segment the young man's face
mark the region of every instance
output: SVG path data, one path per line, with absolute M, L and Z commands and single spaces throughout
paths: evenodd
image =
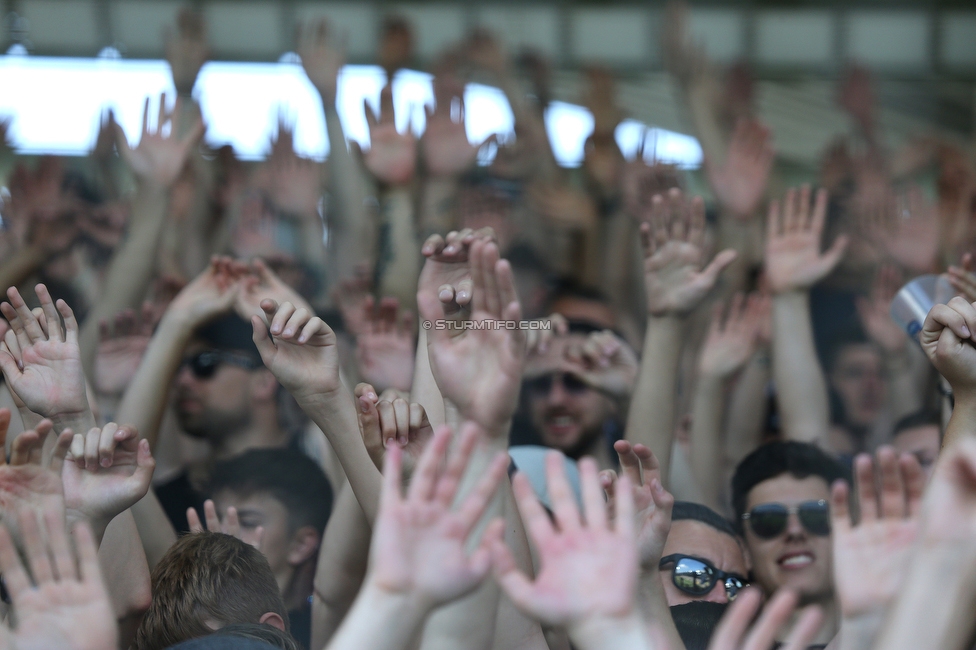
M 766 539 L 755 534 L 749 520 L 744 521 L 745 539 L 751 557 L 754 577 L 768 595 L 783 586 L 798 591 L 805 602 L 819 601 L 832 597 L 832 551 L 830 535 L 814 535 L 803 526 L 796 513 L 790 513 L 785 530 L 771 539 Z M 815 476 L 799 479 L 785 473 L 757 484 L 747 495 L 746 513 L 761 504 L 782 504 L 789 507 L 812 501 L 830 501 L 829 487 L 823 478 Z
M 676 554 L 688 555 L 706 561 L 716 569 L 746 578 L 748 574 L 748 568 L 742 547 L 733 537 L 699 521 L 693 520 L 679 520 L 673 522 L 661 557 Z M 723 581 L 717 579 L 711 591 L 701 596 L 691 595 L 677 588 L 672 579 L 672 566 L 660 571 L 669 607 L 699 600 L 720 603 L 727 603 L 729 599 Z
M 289 523 L 288 513 L 283 503 L 266 493 L 257 493 L 244 497 L 229 490 L 224 490 L 213 496 L 217 511 L 224 517 L 228 507 L 233 507 L 237 509 L 241 527 L 242 541 L 258 547 L 267 559 L 279 585 L 279 589 L 284 590 L 289 584 L 295 568 L 290 561 L 292 536 Z M 258 531 L 259 526 L 264 529 L 259 540 Z

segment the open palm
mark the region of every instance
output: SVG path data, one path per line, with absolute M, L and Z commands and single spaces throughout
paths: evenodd
M 16 288 L 10 288 L 7 293 L 10 303 L 3 303 L 0 307 L 11 327 L 0 350 L 0 364 L 11 388 L 30 410 L 45 417 L 82 413 L 88 409 L 78 338 L 78 327 L 72 311 L 62 299 L 58 301 L 56 308 L 45 286 L 39 283 L 36 289 L 42 305 L 43 323 L 29 309 Z M 61 316 L 65 318 L 65 329 L 61 327 Z
M 434 329 L 428 338 L 428 349 L 432 372 L 443 395 L 457 406 L 463 416 L 480 424 L 485 430 L 497 434 L 504 430 L 516 407 L 525 357 L 525 334 L 519 330 L 493 326 L 499 321 L 521 321 L 521 310 L 515 289 L 510 264 L 499 259 L 497 245 L 490 241 L 479 240 L 472 244 L 471 261 L 473 288 L 471 320 L 473 327 L 453 337 L 445 330 Z M 441 318 L 442 310 L 438 299 L 428 293 L 418 294 L 418 306 L 426 320 L 435 321 Z

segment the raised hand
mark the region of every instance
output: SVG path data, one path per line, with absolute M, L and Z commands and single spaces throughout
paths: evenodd
M 671 189 L 666 196 L 658 195 L 654 197 L 649 221 L 641 224 L 641 238 L 644 255 L 645 288 L 647 295 L 648 311 L 652 316 L 683 315 L 694 309 L 714 286 L 721 271 L 737 257 L 736 251 L 729 249 L 721 252 L 703 269 L 705 226 L 704 205 L 700 197 L 689 200 L 679 189 Z
M 265 300 L 260 303 L 268 324 L 260 316 L 252 315 L 253 339 L 264 363 L 282 385 L 287 390 L 300 401 L 319 395 L 332 394 L 341 389 L 336 336 L 329 326 L 312 312 L 303 307 L 297 307 L 288 301 L 280 305 L 273 300 Z
M 345 62 L 345 44 L 336 43 L 326 20 L 319 20 L 301 27 L 298 36 L 298 52 L 304 69 L 309 79 L 325 100 L 332 104 L 336 98 L 338 74 Z
M 789 189 L 783 201 L 782 211 L 778 200 L 772 201 L 769 207 L 765 256 L 766 275 L 773 293 L 807 290 L 829 274 L 840 261 L 849 241 L 846 235 L 839 236 L 826 252 L 820 253 L 821 239 L 827 212 L 827 192 L 823 189 L 817 191 L 815 202 L 811 207 L 810 186 L 804 185 L 799 190 Z
M 951 299 L 947 305 L 935 305 L 930 311 L 926 318 L 919 336 L 921 347 L 940 374 L 950 383 L 957 398 L 964 395 L 976 397 L 976 324 L 976 307 L 965 299 L 957 296 Z
M 757 294 L 752 294 L 747 298 L 740 293 L 734 296 L 729 306 L 727 315 L 723 318 L 724 305 L 718 305 L 713 309 L 711 324 L 699 358 L 699 373 L 703 376 L 709 376 L 724 379 L 732 376 L 746 364 L 756 349 L 764 319 L 768 312 L 768 298 L 764 298 Z
M 132 148 L 120 126 L 116 124 L 118 148 L 121 156 L 126 162 L 140 182 L 156 188 L 169 188 L 180 175 L 193 149 L 203 136 L 205 129 L 203 122 L 199 118 L 184 135 L 178 136 L 174 116 L 179 115 L 182 100 L 177 98 L 173 111 L 166 110 L 166 97 L 164 93 L 160 97 L 157 122 L 154 128 L 150 128 L 149 121 L 150 100 L 147 96 L 145 101 L 141 139 L 136 147 Z M 172 126 L 169 135 L 163 135 L 164 126 L 168 123 Z
M 180 96 L 189 96 L 194 86 L 198 73 L 209 57 L 209 49 L 206 38 L 206 26 L 202 15 L 188 8 L 183 8 L 177 16 L 177 34 L 173 35 L 168 29 L 165 35 L 165 50 L 166 58 L 170 65 L 175 87 Z
M 264 316 L 264 311 L 261 306 L 263 300 L 272 300 L 280 304 L 289 302 L 308 311 L 313 312 L 312 308 L 304 298 L 270 269 L 262 259 L 256 258 L 251 263 L 250 268 L 237 262 L 235 267 L 241 278 L 241 291 L 236 295 L 235 308 L 239 316 L 247 320 L 254 315 Z
M 455 335 L 437 326 L 443 318 L 442 298 L 418 290 L 418 307 L 424 319 L 434 323 L 427 339 L 431 370 L 444 397 L 455 404 L 463 417 L 474 421 L 492 436 L 507 435 L 508 424 L 516 409 L 525 355 L 525 333 L 520 329 L 505 329 L 503 321 L 521 321 L 521 313 L 511 268 L 507 260 L 500 260 L 497 245 L 488 239 L 478 239 L 471 244 L 470 259 L 472 280 L 471 317 L 477 328 L 465 329 Z
M 496 136 L 490 136 L 480 144 L 473 144 L 468 141 L 464 119 L 464 84 L 455 77 L 448 75 L 439 75 L 434 78 L 433 85 L 436 104 L 434 108 L 425 107 L 427 119 L 425 131 L 420 140 L 420 148 L 427 173 L 434 177 L 452 177 L 463 173 L 474 165 L 479 149 Z
M 44 443 L 53 427 L 51 420 L 42 420 L 34 429 L 25 431 L 16 437 L 12 443 L 9 464 L 5 454 L 0 454 L 0 502 L 3 512 L 3 517 L 8 527 L 16 525 L 16 514 L 23 511 L 38 511 L 48 508 L 56 509 L 64 518 L 64 505 L 61 472 L 73 436 L 70 431 L 61 432 L 49 454 L 43 451 Z M 9 409 L 0 409 L 0 445 L 5 445 L 10 416 Z
M 372 297 L 368 296 L 365 303 L 366 319 L 363 331 L 356 335 L 356 359 L 361 379 L 377 388 L 381 392 L 389 388 L 406 391 L 411 389 L 415 360 L 414 316 L 408 309 L 400 313 L 397 298 L 383 298 L 377 306 Z
M 220 519 L 213 500 L 208 499 L 204 501 L 204 513 L 206 528 L 201 522 L 199 513 L 194 507 L 187 508 L 187 517 L 190 533 L 199 533 L 205 530 L 227 534 L 252 545 L 260 551 L 263 537 L 264 527 L 259 525 L 254 531 L 253 536 L 243 534 L 236 507 L 231 506 L 227 508 L 224 519 Z
M 421 404 L 408 402 L 405 398 L 392 395 L 393 391 L 385 391 L 380 396 L 371 384 L 361 383 L 356 386 L 354 393 L 359 404 L 359 424 L 364 443 L 370 456 L 377 468 L 382 470 L 384 456 L 389 445 L 394 444 L 403 449 L 402 473 L 406 480 L 410 477 L 417 462 L 434 433 L 424 408 Z
M 496 456 L 485 474 L 467 497 L 454 509 L 452 505 L 469 459 L 479 437 L 476 425 L 469 423 L 463 427 L 456 451 L 448 456 L 452 435 L 448 426 L 439 428 L 422 454 L 405 496 L 402 492 L 401 464 L 403 451 L 397 446 L 389 445 L 385 456 L 382 493 L 370 551 L 370 571 L 366 583 L 386 594 L 407 597 L 425 612 L 474 590 L 488 574 L 492 558 L 487 547 L 488 532 L 479 548 L 469 555 L 465 548 L 466 541 L 486 509 L 506 471 L 508 457 L 501 452 Z M 493 522 L 488 530 L 502 531 L 501 522 Z
M 651 450 L 642 444 L 632 445 L 629 441 L 621 440 L 614 444 L 623 473 L 629 477 L 633 495 L 640 567 L 646 572 L 656 572 L 659 564 L 670 529 L 674 497 L 662 486 L 659 463 Z M 613 469 L 599 472 L 600 483 L 607 495 L 607 506 L 610 513 L 615 513 L 618 485 L 617 474 Z
M 758 121 L 744 118 L 740 118 L 732 134 L 724 163 L 718 164 L 706 161 L 705 170 L 711 187 L 718 201 L 731 216 L 742 221 L 750 219 L 755 213 L 766 189 L 771 168 L 775 157 L 770 130 Z
M 884 446 L 876 451 L 877 469 L 869 454 L 861 454 L 854 461 L 854 475 L 860 520 L 855 524 L 848 505 L 849 489 L 846 483 L 840 481 L 832 487 L 831 524 L 833 549 L 834 583 L 844 620 L 855 619 L 869 615 L 877 616 L 877 623 L 901 587 L 910 552 L 915 541 L 925 480 L 917 459 L 907 452 L 898 456 L 892 447 Z
M 426 259 L 418 281 L 418 305 L 422 294 L 436 295 L 442 304 L 442 318 L 460 317 L 463 310 L 470 309 L 472 286 L 470 257 L 471 245 L 478 240 L 494 241 L 494 234 L 490 227 L 476 231 L 469 229 L 451 232 L 445 237 L 436 234 L 429 237 L 422 246 L 422 253 Z
M 42 650 L 50 648 L 69 650 L 112 650 L 119 646 L 116 619 L 101 573 L 91 529 L 84 523 L 75 524 L 70 537 L 65 529 L 62 508 L 53 503 L 36 511 L 27 509 L 19 518 L 28 566 L 26 570 L 9 532 L 0 525 L 0 569 L 16 615 L 16 627 L 8 634 L 6 629 L 0 636 L 13 647 L 23 650 Z
M 182 289 L 170 303 L 167 312 L 167 316 L 186 319 L 193 328 L 231 310 L 241 291 L 241 286 L 244 273 L 240 264 L 226 257 L 214 256 L 206 269 Z
M 569 370 L 591 387 L 619 399 L 629 398 L 633 392 L 639 368 L 639 362 L 636 354 L 628 344 L 611 330 L 590 333 L 585 339 L 571 338 L 565 348 L 565 358 L 569 363 Z
M 976 301 L 976 261 L 971 253 L 965 253 L 962 257 L 959 266 L 950 266 L 947 271 L 947 276 L 950 282 L 960 295 L 971 303 Z
M 43 324 L 27 305 L 15 287 L 8 288 L 7 295 L 10 302 L 0 303 L 0 310 L 11 325 L 0 348 L 0 365 L 11 389 L 31 411 L 45 417 L 61 422 L 83 417 L 90 412 L 86 392 L 78 339 L 78 324 L 71 309 L 63 300 L 53 301 L 45 285 L 39 283 L 35 289 L 41 305 Z
M 810 605 L 800 611 L 798 619 L 784 644 L 777 646 L 777 640 L 795 613 L 799 598 L 795 592 L 780 589 L 762 609 L 762 613 L 756 621 L 756 615 L 762 605 L 763 597 L 759 589 L 749 588 L 739 594 L 734 603 L 729 607 L 712 636 L 709 650 L 790 650 L 805 650 L 816 636 L 823 620 L 823 612 L 817 605 Z
M 65 504 L 69 520 L 84 518 L 90 523 L 98 538 L 115 516 L 125 511 L 145 496 L 149 489 L 155 465 L 147 440 L 139 438 L 137 431 L 131 427 L 120 427 L 113 422 L 102 428 L 95 427 L 85 434 L 74 434 L 72 441 L 70 455 L 62 470 L 61 476 L 63 484 Z
M 932 270 L 937 261 L 940 239 L 940 227 L 937 207 L 926 199 L 918 187 L 913 187 L 901 195 L 896 195 L 892 189 L 886 186 L 881 191 L 885 193 L 861 209 L 871 212 L 861 217 L 866 236 L 894 261 L 913 272 L 924 273 Z
M 100 340 L 94 368 L 94 388 L 99 395 L 121 395 L 134 376 L 150 341 L 157 316 L 151 303 L 145 303 L 139 315 L 131 310 L 125 310 L 115 316 L 113 328 L 103 321 L 100 325 Z
M 292 144 L 276 142 L 272 144 L 272 153 L 262 171 L 268 195 L 273 205 L 282 212 L 304 218 L 318 218 L 318 206 L 321 193 L 320 185 L 321 179 L 321 169 L 315 161 L 298 156 L 295 152 Z M 279 121 L 279 139 L 288 128 L 283 122 Z
M 551 452 L 546 456 L 547 484 L 553 511 L 552 518 L 540 504 L 527 478 L 521 474 L 515 474 L 513 488 L 521 517 L 538 553 L 541 565 L 533 581 L 522 573 L 501 537 L 502 531 L 493 531 L 492 550 L 496 580 L 509 599 L 522 611 L 546 625 L 566 627 L 575 644 L 585 647 L 583 640 L 589 633 L 625 627 L 634 617 L 638 566 L 638 557 L 634 532 L 634 504 L 631 480 L 625 475 L 619 479 L 616 494 L 616 516 L 613 522 L 609 520 L 598 480 L 596 462 L 587 457 L 579 462 L 583 509 L 581 514 L 565 475 L 562 454 Z
M 902 283 L 901 275 L 896 267 L 890 264 L 881 267 L 876 275 L 869 297 L 858 297 L 855 303 L 860 320 L 865 331 L 887 354 L 896 354 L 903 351 L 908 340 L 905 331 L 895 323 L 890 314 L 890 306 Z
M 375 116 L 367 101 L 364 106 L 370 137 L 370 149 L 364 153 L 363 160 L 366 167 L 379 182 L 394 186 L 407 184 L 413 177 L 416 165 L 417 147 L 417 140 L 409 128 L 402 134 L 397 131 L 391 85 L 387 85 L 381 92 L 379 116 Z

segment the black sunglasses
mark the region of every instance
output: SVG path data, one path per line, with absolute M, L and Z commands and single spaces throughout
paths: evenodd
M 226 363 L 250 370 L 256 369 L 264 365 L 259 361 L 247 356 L 220 351 L 204 351 L 183 359 L 181 367 L 187 366 L 197 379 L 208 379 L 213 377 L 220 365 Z
M 695 557 L 682 554 L 672 554 L 662 558 L 659 564 L 660 569 L 666 569 L 668 565 L 673 565 L 672 572 L 672 582 L 676 588 L 690 595 L 699 597 L 704 596 L 711 592 L 717 582 L 721 582 L 730 601 L 735 599 L 739 591 L 748 585 L 748 580 L 740 575 L 725 572 L 718 569 L 705 560 Z
M 566 392 L 572 394 L 579 394 L 587 390 L 589 386 L 579 378 L 567 373 L 551 373 L 526 381 L 526 388 L 532 393 L 538 395 L 548 395 L 550 392 L 557 378 Z
M 789 516 L 795 513 L 803 527 L 811 534 L 817 536 L 829 536 L 831 531 L 830 522 L 829 506 L 826 500 L 805 501 L 797 505 L 789 506 L 779 503 L 768 503 L 759 505 L 741 516 L 743 520 L 747 520 L 754 534 L 758 537 L 765 539 L 772 539 L 782 534 L 787 527 Z

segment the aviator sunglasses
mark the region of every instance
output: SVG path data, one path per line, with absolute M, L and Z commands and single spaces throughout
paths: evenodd
M 751 529 L 756 536 L 765 539 L 772 539 L 782 534 L 786 530 L 790 514 L 795 514 L 806 531 L 815 536 L 828 536 L 830 532 L 830 522 L 829 507 L 826 500 L 816 500 L 803 502 L 793 506 L 777 503 L 760 504 L 748 512 L 742 515 L 742 519 L 748 521 Z
M 730 601 L 735 599 L 739 591 L 748 585 L 747 579 L 739 575 L 722 571 L 716 568 L 708 562 L 696 557 L 680 554 L 672 554 L 661 559 L 659 568 L 663 570 L 672 565 L 672 582 L 676 588 L 687 594 L 700 597 L 709 594 L 717 582 L 721 582 Z

